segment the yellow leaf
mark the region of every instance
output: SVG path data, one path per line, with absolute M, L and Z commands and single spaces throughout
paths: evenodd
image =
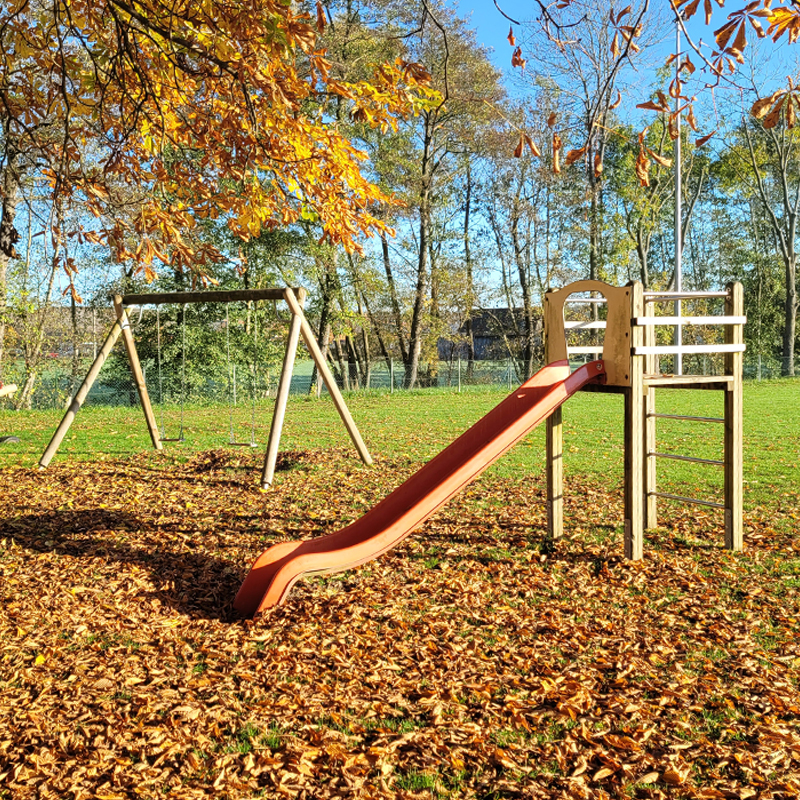
M 527 134 L 524 137 L 525 141 L 529 148 L 532 154 L 537 157 L 541 157 L 540 151 L 538 147 Z
M 44 664 L 46 660 L 46 658 L 43 654 L 39 654 L 36 658 L 34 664 L 39 665 Z
M 565 159 L 565 165 L 569 166 L 582 158 L 585 154 L 587 148 L 585 146 L 578 149 L 573 149 L 567 152 Z
M 768 97 L 757 99 L 751 108 L 751 115 L 760 120 L 768 111 L 771 107 L 774 101 L 782 94 L 782 90 L 778 90 Z
M 782 95 L 775 103 L 773 107 L 767 115 L 763 119 L 762 124 L 764 128 L 769 129 L 774 128 L 777 124 L 780 118 L 780 114 L 784 100 Z
M 613 769 L 606 767 L 599 769 L 594 775 L 593 778 L 594 781 L 599 781 L 604 779 L 608 777 L 614 773 Z
M 666 783 L 673 786 L 681 785 L 685 780 L 688 774 L 688 770 L 679 770 L 675 768 L 669 768 L 663 773 L 662 780 Z
M 657 163 L 662 166 L 667 168 L 671 167 L 673 163 L 672 159 L 662 156 L 656 153 L 648 148 L 648 153 L 653 159 Z

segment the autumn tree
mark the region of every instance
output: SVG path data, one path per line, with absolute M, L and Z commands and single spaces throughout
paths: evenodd
M 488 162 L 482 205 L 495 247 L 493 259 L 498 268 L 499 301 L 509 309 L 504 318 L 495 320 L 495 326 L 502 334 L 509 352 L 517 361 L 519 377 L 523 380 L 532 375 L 537 366 L 537 340 L 540 336 L 542 296 L 550 285 L 565 278 L 563 252 L 568 249 L 569 233 L 577 198 L 572 185 L 550 169 L 555 152 L 552 148 L 552 129 L 544 121 L 551 118 L 553 106 L 558 102 L 558 94 L 544 87 L 531 104 L 519 105 L 508 110 L 504 122 L 496 127 L 494 146 Z M 528 131 L 520 138 L 519 130 Z M 517 157 L 512 157 L 515 146 Z
M 654 241 L 664 237 L 674 239 L 674 200 L 675 190 L 674 161 L 677 149 L 670 135 L 667 116 L 663 115 L 650 125 L 643 139 L 651 165 L 649 169 L 647 185 L 643 187 L 637 175 L 635 165 L 642 148 L 632 126 L 621 126 L 611 146 L 607 163 L 609 167 L 609 186 L 619 210 L 618 216 L 627 235 L 634 247 L 638 268 L 638 278 L 647 290 L 651 287 L 652 279 L 657 276 L 662 287 L 673 287 L 675 279 L 674 267 L 669 267 L 665 259 L 659 259 L 654 265 L 650 256 Z M 681 242 L 688 242 L 695 210 L 705 188 L 709 167 L 709 159 L 703 152 L 694 147 L 685 129 L 682 133 L 681 182 L 682 199 Z M 674 240 L 670 249 L 674 258 Z
M 747 188 L 760 207 L 769 226 L 774 248 L 783 266 L 783 318 L 781 351 L 783 375 L 793 376 L 797 335 L 798 289 L 797 281 L 798 255 L 797 230 L 800 211 L 800 132 L 781 125 L 772 125 L 768 117 L 764 123 L 754 120 L 743 120 L 738 132 L 738 144 L 729 156 L 746 169 L 749 179 Z
M 521 43 L 517 45 L 513 27 L 508 40 L 516 47 L 514 60 L 520 68 L 519 80 L 534 92 L 544 82 L 559 89 L 558 113 L 551 121 L 554 157 L 551 168 L 556 173 L 573 165 L 573 176 L 579 172 L 584 183 L 588 250 L 587 278 L 602 279 L 604 266 L 603 250 L 605 166 L 607 146 L 618 122 L 613 113 L 622 103 L 621 91 L 627 73 L 644 62 L 643 52 L 658 36 L 658 12 L 654 13 L 648 0 L 619 9 L 574 0 L 543 11 L 539 18 L 524 22 L 519 28 Z
M 405 384 L 410 387 L 417 383 L 425 344 L 435 347 L 437 325 L 441 323 L 441 306 L 437 299 L 440 283 L 437 271 L 434 224 L 438 203 L 448 196 L 446 190 L 464 166 L 464 154 L 470 151 L 481 121 L 495 116 L 494 108 L 502 95 L 497 71 L 490 64 L 485 52 L 476 42 L 474 33 L 449 5 L 421 3 L 404 6 L 398 18 L 407 32 L 406 43 L 413 58 L 426 64 L 432 74 L 432 85 L 440 92 L 441 102 L 423 110 L 414 121 L 412 133 L 415 149 L 415 161 L 396 186 L 406 203 L 406 212 L 397 220 L 413 265 L 411 310 L 405 354 Z
M 106 242 L 117 261 L 135 260 L 150 277 L 157 262 L 204 277 L 219 252 L 197 235 L 199 220 L 219 217 L 244 240 L 270 229 L 294 223 L 303 218 L 319 220 L 326 240 L 357 248 L 359 236 L 386 229 L 372 209 L 389 198 L 361 172 L 365 156 L 336 126 L 327 123 L 318 100 L 336 96 L 364 124 L 388 130 L 396 125 L 396 116 L 414 113 L 425 105 L 427 75 L 421 66 L 400 60 L 373 66 L 369 80 L 343 81 L 331 78 L 331 65 L 316 39 L 325 22 L 322 13 L 316 19 L 279 0 L 242 0 L 166 6 L 147 0 L 119 0 L 35 3 L 17 0 L 0 9 L 0 55 L 5 63 L 0 86 L 3 132 L 3 242 L 13 244 L 15 232 L 13 185 L 25 154 L 35 154 L 37 170 L 47 179 L 53 201 L 76 197 L 100 221 L 84 234 L 86 241 Z M 143 189 L 133 213 L 124 213 L 130 185 Z

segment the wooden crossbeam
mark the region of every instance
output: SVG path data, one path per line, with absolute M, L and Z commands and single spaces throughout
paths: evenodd
M 223 290 L 176 292 L 166 292 L 127 294 L 122 297 L 122 305 L 127 306 L 134 305 L 183 304 L 223 302 L 242 302 L 264 300 L 273 300 L 278 301 L 284 299 L 284 289 L 268 288 L 264 289 L 242 290 Z M 297 294 L 301 290 L 296 288 L 292 290 Z

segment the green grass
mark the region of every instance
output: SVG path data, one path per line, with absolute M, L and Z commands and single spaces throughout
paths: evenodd
M 503 388 L 473 391 L 423 390 L 408 392 L 370 392 L 350 394 L 346 401 L 374 458 L 417 466 L 427 461 L 507 395 Z M 797 454 L 800 449 L 800 380 L 783 380 L 746 383 L 744 393 L 745 468 L 745 506 L 771 505 L 781 495 L 794 495 L 800 482 Z M 621 485 L 623 467 L 623 409 L 621 396 L 580 392 L 564 408 L 565 473 L 601 476 L 607 486 Z M 55 461 L 122 458 L 150 449 L 149 437 L 139 408 L 86 407 L 79 413 Z M 329 398 L 290 397 L 281 446 L 283 451 L 344 447 L 356 461 L 357 457 Z M 0 411 L 0 435 L 16 434 L 21 443 L 0 445 L 0 466 L 35 466 L 60 419 L 61 411 Z M 228 407 L 190 406 L 184 412 L 186 442 L 165 444 L 165 453 L 152 455 L 155 463 L 186 460 L 195 453 L 228 446 Z M 658 450 L 719 460 L 722 456 L 722 425 L 659 419 Z M 722 489 L 722 471 L 718 467 L 659 460 L 659 490 L 719 500 Z M 542 481 L 544 462 L 544 431 L 542 425 L 492 467 L 489 475 L 520 480 Z M 657 395 L 658 412 L 718 417 L 722 415 L 722 392 L 660 390 Z M 261 449 L 265 446 L 271 420 L 272 403 L 263 403 L 257 410 L 256 438 Z M 250 411 L 241 407 L 234 416 L 235 438 L 249 440 Z M 168 437 L 177 434 L 180 410 L 172 405 L 163 410 Z

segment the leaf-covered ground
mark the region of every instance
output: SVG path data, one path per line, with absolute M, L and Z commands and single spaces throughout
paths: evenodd
M 285 453 L 277 486 L 265 493 L 255 488 L 259 453 L 208 451 L 183 464 L 147 456 L 50 467 L 48 472 L 9 467 L 0 476 L 0 798 L 205 798 L 298 797 L 787 798 L 800 796 L 800 543 L 797 493 L 777 494 L 769 508 L 746 511 L 746 550 L 739 555 L 723 551 L 720 514 L 665 506 L 664 528 L 648 534 L 643 562 L 621 560 L 621 492 L 597 479 L 572 477 L 568 484 L 568 536 L 553 547 L 546 545 L 541 479 L 496 475 L 477 482 L 396 550 L 358 570 L 297 584 L 286 604 L 254 622 L 235 619 L 230 603 L 251 560 L 270 542 L 333 530 L 357 517 L 411 472 L 409 461 L 381 458 L 372 470 L 357 465 L 347 449 Z

